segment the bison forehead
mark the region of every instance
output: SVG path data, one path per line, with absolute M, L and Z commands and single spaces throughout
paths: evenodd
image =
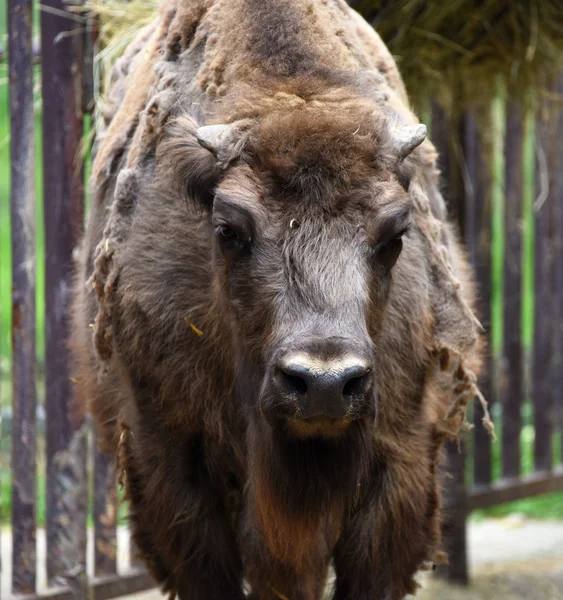
M 387 127 L 372 106 L 359 103 L 354 106 L 344 104 L 316 107 L 313 102 L 289 111 L 276 111 L 261 118 L 250 136 L 248 144 L 251 154 L 261 167 L 288 182 L 303 178 L 315 180 L 329 178 L 341 184 L 350 183 L 371 177 L 380 172 L 388 171 L 392 163 L 389 151 L 389 137 Z

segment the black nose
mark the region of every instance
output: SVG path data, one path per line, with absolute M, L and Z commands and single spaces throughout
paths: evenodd
M 294 402 L 297 408 L 297 416 L 304 419 L 316 417 L 326 417 L 340 420 L 349 416 L 355 400 L 364 399 L 372 387 L 372 371 L 362 360 L 349 357 L 345 359 L 325 361 L 317 361 L 307 357 L 289 356 L 277 363 L 276 374 L 277 384 L 280 390 L 286 397 Z

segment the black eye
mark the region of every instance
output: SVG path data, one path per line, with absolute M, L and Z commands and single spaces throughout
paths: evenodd
M 231 240 L 238 239 L 238 235 L 237 234 L 234 230 L 227 226 L 220 226 L 219 228 L 218 226 L 218 231 L 221 237 L 227 240 Z
M 397 260 L 403 248 L 403 241 L 402 237 L 407 232 L 405 231 L 400 234 L 385 242 L 380 244 L 376 249 L 378 261 L 388 270 L 392 268 Z
M 394 254 L 401 251 L 403 243 L 402 237 L 396 237 L 381 245 L 378 251 L 379 256 L 385 255 Z
M 220 225 L 216 227 L 216 232 L 219 245 L 224 254 L 230 254 L 237 253 L 248 247 L 250 241 L 248 237 L 236 229 L 228 225 Z

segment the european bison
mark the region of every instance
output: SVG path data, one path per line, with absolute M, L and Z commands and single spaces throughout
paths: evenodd
M 80 393 L 96 418 L 101 448 L 114 454 L 131 502 L 130 514 L 136 544 L 158 583 L 183 600 L 242 600 L 246 584 L 253 599 L 315 600 L 322 597 L 331 560 L 336 574 L 335 600 L 396 600 L 413 591 L 415 571 L 433 558 L 440 540 L 437 470 L 441 443 L 462 428 L 466 403 L 476 393 L 474 375 L 479 363 L 478 324 L 471 311 L 472 289 L 468 267 L 446 217 L 445 205 L 439 190 L 435 151 L 412 112 L 396 65 L 376 33 L 341 0 L 165 0 L 157 20 L 140 34 L 114 69 L 93 176 L 94 202 L 77 269 L 72 342 Z

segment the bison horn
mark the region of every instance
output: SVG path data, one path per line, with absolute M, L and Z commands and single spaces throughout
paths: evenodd
M 224 142 L 226 135 L 230 129 L 229 125 L 220 124 L 222 125 L 212 125 L 199 127 L 196 133 L 196 137 L 199 144 L 204 148 L 217 155 Z
M 403 160 L 405 158 L 417 147 L 424 141 L 427 133 L 427 129 L 425 125 L 419 124 L 420 125 L 403 126 L 392 131 L 392 139 L 395 150 L 399 160 Z

